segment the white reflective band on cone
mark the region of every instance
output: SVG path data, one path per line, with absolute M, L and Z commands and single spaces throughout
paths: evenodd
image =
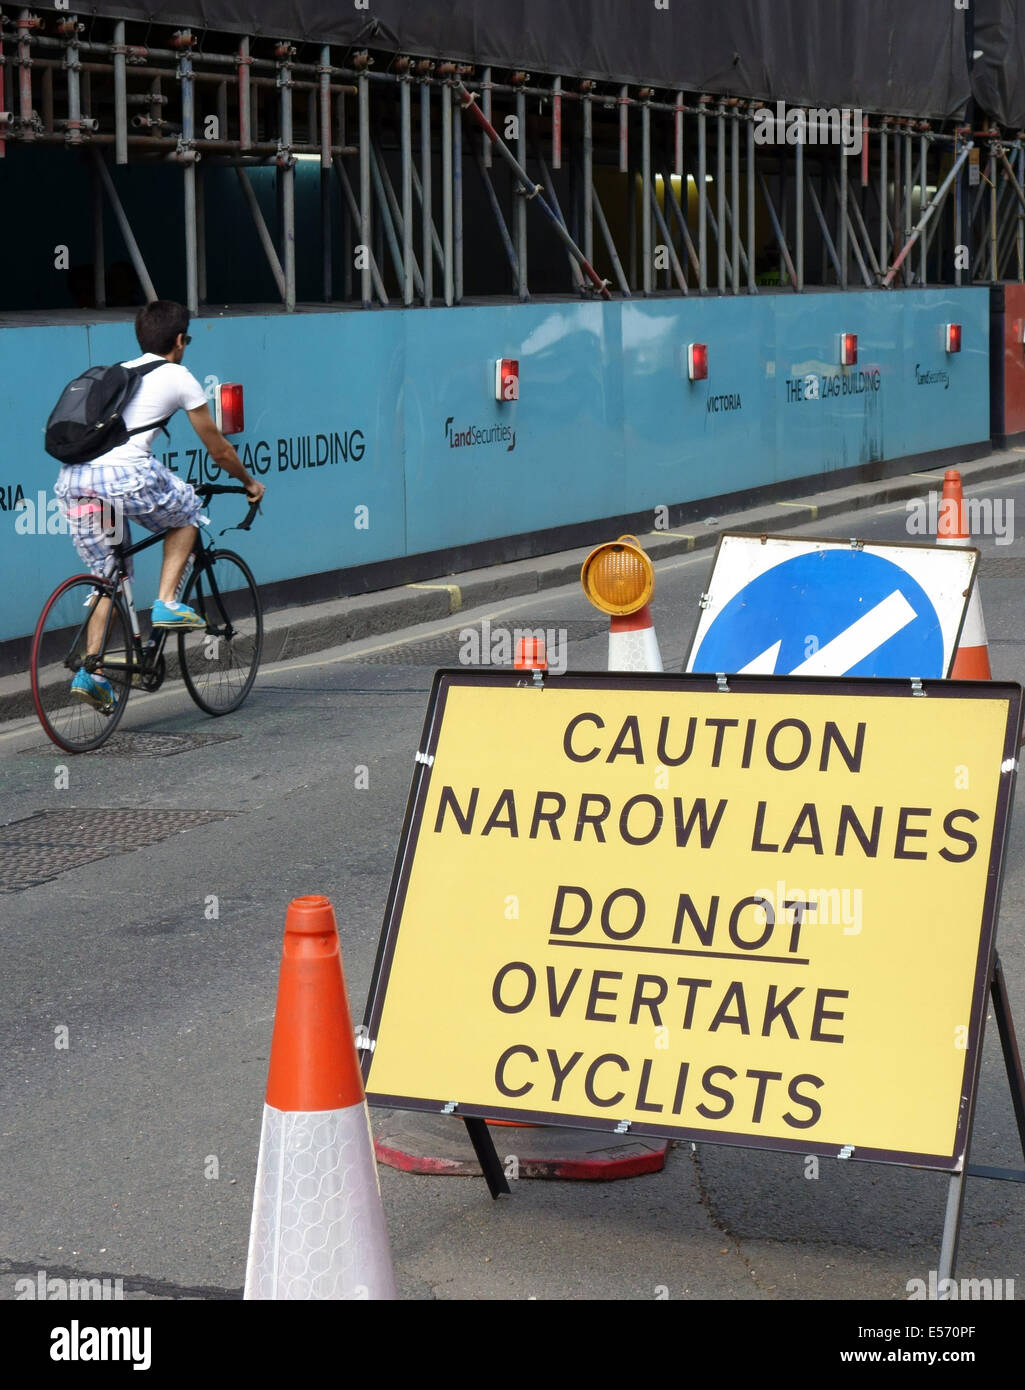
M 663 666 L 654 626 L 629 631 L 610 630 L 609 641 L 608 670 L 612 672 L 663 672 Z
M 978 587 L 977 584 L 973 586 L 959 643 L 960 648 L 983 647 L 987 646 L 987 639 Z
M 265 1104 L 244 1293 L 245 1300 L 288 1300 L 395 1299 L 396 1292 L 366 1102 L 341 1109 L 315 1112 L 282 1112 Z

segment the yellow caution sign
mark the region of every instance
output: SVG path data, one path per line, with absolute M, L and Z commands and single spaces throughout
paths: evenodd
M 371 1103 L 715 1141 L 956 1169 L 974 1096 L 1021 714 L 1021 687 L 995 683 L 766 679 L 655 676 L 570 676 L 529 683 L 511 673 L 438 673 L 368 1011 L 367 1088 Z

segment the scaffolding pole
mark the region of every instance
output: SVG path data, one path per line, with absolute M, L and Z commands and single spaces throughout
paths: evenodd
M 124 21 L 118 21 L 114 28 L 113 65 L 115 109 L 115 162 L 119 165 L 128 164 L 128 144 L 126 54 Z
M 758 294 L 756 274 L 756 210 L 755 206 L 756 196 L 756 147 L 754 137 L 754 123 L 749 120 L 746 126 L 747 152 L 747 256 L 748 263 L 747 272 L 747 286 L 749 294 Z
M 361 71 L 358 80 L 359 157 L 360 181 L 358 233 L 361 253 L 361 302 L 364 309 L 372 308 L 372 272 L 370 267 L 372 259 L 371 232 L 371 183 L 369 153 L 370 138 L 369 131 L 369 87 L 367 71 Z M 346 177 L 344 187 L 349 182 Z
M 542 175 L 543 182 L 554 210 L 561 224 L 565 227 L 566 221 L 559 202 L 551 173 L 540 150 L 536 150 L 536 155 Z M 574 287 L 578 292 L 584 288 L 583 275 L 576 261 L 567 249 L 567 258 L 570 269 Z
M 403 235 L 403 302 L 408 308 L 413 302 L 414 278 L 419 280 L 419 289 L 422 295 L 422 279 L 416 266 L 413 250 L 412 219 L 412 143 L 411 120 L 411 79 L 407 72 L 401 79 L 400 96 L 402 225 Z
M 841 278 L 841 264 L 836 248 L 830 235 L 827 222 L 813 180 L 808 181 L 808 191 L 813 205 L 813 209 L 829 256 L 837 276 L 838 282 Z
M 527 212 L 526 199 L 531 185 L 525 171 L 515 191 L 515 216 L 518 281 L 518 293 L 521 303 L 529 299 L 527 255 Z M 516 118 L 518 167 L 523 168 L 526 158 L 526 126 L 525 93 L 520 89 L 516 94 Z
M 424 284 L 423 297 L 425 307 L 430 307 L 433 299 L 433 243 L 434 231 L 432 207 L 432 174 L 430 84 L 425 78 L 421 83 L 420 102 L 421 132 L 421 173 L 420 184 L 423 280 Z
M 724 295 L 726 291 L 726 267 L 727 263 L 725 237 L 726 203 L 726 164 L 725 117 L 720 104 L 716 121 L 716 201 L 717 279 L 718 294 Z
M 928 199 L 927 191 L 928 159 L 928 144 L 925 134 L 920 134 L 920 145 L 919 184 L 920 213 L 925 210 Z M 928 281 L 928 230 L 922 236 L 920 246 L 919 283 L 924 287 Z
M 489 172 L 484 162 L 482 153 L 478 150 L 476 154 L 478 169 L 484 185 L 486 194 L 493 213 L 512 274 L 512 281 L 514 290 L 518 277 L 518 269 L 515 249 Z
M 94 301 L 95 308 L 106 308 L 105 281 L 104 207 L 102 181 L 94 162 L 91 168 L 91 190 L 93 237 L 93 267 Z
M 967 142 L 948 173 L 933 202 L 922 216 L 916 228 L 912 231 L 881 282 L 886 289 L 890 287 L 904 260 L 923 231 L 928 225 L 937 208 L 941 207 L 948 190 L 971 151 L 972 143 Z
M 244 168 L 237 165 L 236 172 L 241 189 L 254 223 L 257 233 L 283 303 L 286 295 L 285 276 L 272 238 L 266 224 L 254 189 Z
M 204 168 L 200 166 L 196 171 L 196 232 L 197 254 L 197 293 L 200 306 L 207 302 L 207 255 L 206 232 L 206 185 Z
M 699 292 L 706 295 L 708 288 L 707 223 L 707 115 L 703 108 L 698 115 L 698 241 L 699 267 Z
M 741 243 L 740 216 L 740 165 L 739 120 L 735 111 L 731 118 L 731 210 L 731 264 L 732 290 L 735 295 L 740 292 L 740 265 Z
M 133 265 L 148 302 L 154 302 L 158 297 L 108 169 L 99 150 L 94 147 L 92 151 L 94 166 L 99 173 Z
M 532 185 L 524 169 L 497 134 L 493 127 L 485 121 L 474 97 L 460 82 L 456 89 L 464 109 L 471 113 L 478 122 L 484 126 L 492 142 L 512 169 L 524 194 L 524 214 L 526 197 L 536 202 L 538 207 L 547 218 L 558 236 L 571 251 L 587 278 L 604 297 L 608 297 L 608 288 L 577 246 L 542 195 L 540 186 Z M 524 269 L 521 263 L 521 276 Z
M 397 234 L 401 233 L 403 237 L 402 277 L 405 272 L 405 254 L 406 222 L 391 180 L 383 153 L 378 148 L 378 165 L 384 192 Z M 411 223 L 408 234 L 411 260 L 412 286 L 418 294 L 422 295 L 423 283 L 418 262 L 412 248 L 412 228 Z M 414 169 L 411 159 L 406 167 L 405 174 L 409 176 L 410 190 L 410 199 L 412 203 L 412 181 Z
M 689 293 L 684 272 L 672 242 L 670 230 L 658 202 L 657 193 L 652 183 L 649 192 L 651 208 L 659 228 L 660 234 L 666 244 L 673 274 L 681 292 L 684 296 Z M 667 196 L 672 197 L 670 189 Z
M 877 261 L 877 274 L 882 276 L 889 261 L 889 231 L 887 207 L 888 199 L 888 140 L 884 127 L 880 140 L 879 222 L 879 249 Z
M 619 257 L 596 189 L 593 189 L 593 208 L 612 266 L 621 290 L 625 297 L 631 297 L 631 292 Z
M 584 203 L 583 226 L 583 249 L 585 258 L 589 261 L 593 260 L 593 108 L 588 83 L 588 90 L 583 97 L 583 195 Z M 490 151 L 490 143 L 484 138 Z
M 799 142 L 795 148 L 795 234 L 796 256 L 796 290 L 803 293 L 805 272 L 804 249 L 804 145 Z
M 650 116 L 650 107 L 645 99 L 641 108 L 641 170 L 642 192 L 642 290 L 645 296 L 651 296 L 653 285 L 652 217 L 651 201 L 654 191 L 651 175 Z
M 839 206 L 838 249 L 840 265 L 840 285 L 845 291 L 848 287 L 849 248 L 848 239 L 850 220 L 848 209 L 849 193 L 848 157 L 842 145 L 839 154 L 840 172 L 838 202 Z M 859 263 L 864 274 L 864 266 L 858 254 Z
M 250 38 L 246 36 L 240 40 L 237 58 L 240 148 L 243 152 L 252 146 L 252 100 L 250 82 Z
M 680 230 L 682 239 L 686 247 L 689 261 L 695 275 L 699 275 L 700 269 L 699 258 L 693 242 L 684 212 L 673 192 L 668 167 L 664 165 L 661 170 L 664 183 L 668 191 L 669 201 L 677 224 Z M 687 183 L 683 182 L 681 187 L 684 191 Z
M 769 214 L 771 225 L 792 286 L 796 292 L 798 287 L 796 270 L 790 254 L 782 227 L 770 194 L 764 174 L 759 170 L 758 179 L 766 208 Z
M 194 316 L 198 314 L 199 306 L 195 153 L 193 143 L 195 138 L 194 115 L 194 87 L 192 79 L 192 59 L 190 50 L 184 49 L 179 62 L 178 73 L 181 90 L 182 135 L 180 148 L 187 161 L 183 166 L 184 189 L 184 218 L 186 277 L 186 304 L 190 314 Z
M 832 187 L 843 209 L 847 244 L 854 257 L 866 287 L 872 288 L 875 282 L 867 266 L 863 255 L 861 243 L 852 215 L 852 210 L 860 220 L 857 198 L 848 198 L 845 208 L 836 177 L 832 175 Z M 874 260 L 870 239 L 867 243 L 869 255 Z M 861 223 L 866 238 L 869 236 Z
M 335 156 L 333 161 L 335 170 L 352 222 L 358 233 L 362 235 L 363 225 L 363 209 L 359 205 L 340 156 Z M 364 243 L 363 249 L 367 275 L 371 278 L 372 285 L 376 290 L 381 303 L 387 307 L 389 300 L 377 264 L 370 247 Z M 372 307 L 368 304 L 363 304 L 365 308 Z
M 460 304 L 463 298 L 464 252 L 463 193 L 463 138 L 462 123 L 457 114 L 452 130 L 452 178 L 454 258 L 454 302 Z

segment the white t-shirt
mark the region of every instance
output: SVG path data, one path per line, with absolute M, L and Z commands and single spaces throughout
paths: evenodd
M 141 379 L 135 394 L 124 411 L 124 426 L 129 430 L 153 422 L 154 428 L 134 435 L 126 442 L 98 458 L 94 463 L 133 465 L 148 463 L 152 444 L 159 430 L 159 424 L 179 409 L 190 410 L 207 403 L 207 396 L 196 378 L 183 365 L 166 362 Z M 133 367 L 162 359 L 156 354 L 149 353 L 121 364 L 127 367 Z

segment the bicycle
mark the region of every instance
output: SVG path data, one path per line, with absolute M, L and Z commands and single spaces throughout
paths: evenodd
M 158 691 L 169 673 L 180 672 L 191 699 L 206 713 L 216 717 L 235 711 L 249 695 L 258 671 L 263 639 L 262 606 L 251 569 L 238 554 L 218 548 L 199 530 L 179 598 L 205 619 L 205 627 L 184 630 L 154 629 L 144 643 L 126 569 L 128 558 L 162 541 L 166 532 L 155 533 L 131 545 L 114 544 L 115 569 L 108 579 L 82 573 L 65 580 L 47 599 L 35 629 L 30 658 L 32 696 L 36 714 L 50 739 L 67 752 L 86 752 L 99 748 L 112 734 L 122 718 L 131 690 Z M 71 695 L 71 680 L 80 669 L 102 673 L 114 688 L 115 702 L 106 713 Z M 99 652 L 87 654 L 87 629 L 100 601 L 107 604 Z M 195 489 L 205 506 L 214 495 L 245 494 L 245 488 L 204 484 Z M 237 529 L 249 531 L 260 505 L 251 502 L 246 518 Z M 172 633 L 177 637 L 177 660 L 165 658 L 165 646 Z

